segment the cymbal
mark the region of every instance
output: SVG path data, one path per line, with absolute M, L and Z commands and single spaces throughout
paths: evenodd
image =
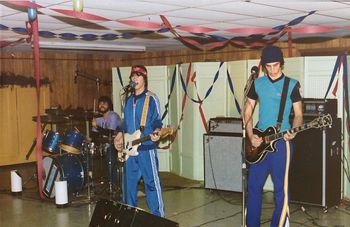
M 40 115 L 41 122 L 44 123 L 56 124 L 60 123 L 64 123 L 69 122 L 69 119 L 65 117 L 61 116 L 44 115 Z M 33 116 L 32 119 L 33 121 L 37 122 L 37 116 Z
M 111 137 L 115 136 L 115 130 L 103 128 L 98 126 L 97 129 L 98 132 L 97 133 L 103 136 L 108 136 L 106 137 L 111 136 L 113 136 Z
M 115 131 L 113 130 L 105 129 L 98 127 L 99 132 L 95 131 L 92 131 L 91 134 L 92 141 L 96 143 L 97 144 L 113 143 L 113 141 L 115 137 Z

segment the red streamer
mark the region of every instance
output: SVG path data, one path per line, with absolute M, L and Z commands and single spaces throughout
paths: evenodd
M 110 20 L 104 17 L 98 16 L 93 14 L 82 12 L 78 12 L 73 10 L 57 9 L 50 9 L 52 10 L 68 16 L 74 17 L 80 19 L 90 20 L 105 21 L 110 21 Z
M 233 33 L 245 34 L 249 35 L 254 34 L 262 34 L 276 31 L 276 30 L 269 28 L 233 28 L 231 29 L 226 29 L 225 31 Z
M 337 27 L 323 26 L 305 26 L 303 27 L 295 28 L 291 28 L 290 31 L 298 33 L 318 33 L 327 32 L 333 30 L 338 29 Z
M 156 29 L 154 30 L 160 29 L 162 28 L 162 24 L 152 22 L 148 22 L 135 20 L 120 20 L 116 22 L 136 27 L 138 27 L 150 29 Z
M 202 107 L 203 103 L 199 95 L 197 86 L 196 81 L 196 72 L 194 72 L 192 77 L 191 80 L 193 82 L 197 92 L 195 93 L 197 93 L 197 97 L 200 102 L 199 107 L 198 106 L 200 114 L 203 125 L 207 134 L 209 131 L 205 115 L 204 114 L 203 108 Z
M 36 82 L 37 107 L 37 138 L 36 142 L 37 160 L 38 183 L 38 188 L 40 196 L 43 200 L 44 196 L 42 190 L 42 173 L 43 169 L 42 154 L 42 139 L 40 111 L 40 60 L 39 43 L 38 22 L 38 18 L 36 18 L 36 19 L 30 22 L 32 28 L 33 34 L 33 41 L 34 63 L 34 70 Z
M 44 8 L 44 7 L 35 3 L 28 1 L 23 1 L 11 0 L 6 1 L 8 2 L 15 5 L 28 7 L 31 8 Z
M 209 28 L 210 27 L 194 26 L 181 26 L 177 27 L 177 29 L 185 31 L 192 33 L 206 33 L 215 31 L 219 31 L 217 29 Z

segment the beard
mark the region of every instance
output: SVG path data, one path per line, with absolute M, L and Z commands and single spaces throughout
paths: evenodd
M 108 112 L 110 110 L 107 108 L 100 108 L 99 111 L 100 113 L 104 114 Z

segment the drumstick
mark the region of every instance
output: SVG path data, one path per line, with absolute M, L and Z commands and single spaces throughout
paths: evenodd
M 94 97 L 93 104 L 93 113 L 95 113 L 96 108 L 95 107 L 96 103 L 96 99 Z
M 78 132 L 80 132 L 78 128 L 75 126 L 74 125 L 74 129 Z

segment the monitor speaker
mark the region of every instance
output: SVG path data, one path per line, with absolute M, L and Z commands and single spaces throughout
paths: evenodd
M 229 134 L 226 133 L 221 135 L 219 134 L 204 134 L 203 143 L 204 141 L 204 162 L 205 188 L 239 192 L 242 192 L 242 135 L 237 133 L 236 135 L 235 133 Z
M 147 226 L 158 227 L 165 227 L 163 226 L 171 227 L 175 227 L 179 226 L 178 223 L 172 221 L 167 219 L 156 216 L 137 208 L 131 206 L 116 202 L 103 199 L 97 202 L 92 218 L 90 222 L 89 227 L 143 227 Z

